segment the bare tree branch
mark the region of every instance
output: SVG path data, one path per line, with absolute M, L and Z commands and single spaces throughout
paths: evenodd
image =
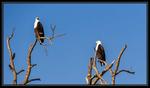
M 96 74 L 98 78 L 98 80 L 102 78 L 99 74 L 99 72 L 96 66 L 96 51 L 94 54 L 93 66 L 92 67 L 95 71 Z
M 123 47 L 118 57 L 118 60 L 116 62 L 116 66 L 115 64 L 116 68 L 114 72 L 115 74 L 117 72 L 120 64 L 121 57 L 123 53 L 127 47 L 127 45 L 125 45 L 124 49 Z
M 27 63 L 28 65 L 26 73 L 24 80 L 24 83 L 22 84 L 26 85 L 28 82 L 28 80 L 30 75 L 31 69 L 33 66 L 31 63 L 31 55 L 34 48 L 37 42 L 37 38 L 32 45 L 31 44 L 28 50 Z
M 67 35 L 65 33 L 63 34 L 61 34 L 48 37 L 49 36 L 45 37 L 47 36 L 43 37 L 40 37 L 40 39 L 46 39 L 50 41 L 51 41 L 55 38 L 65 36 L 63 35 Z
M 12 54 L 12 51 L 10 45 L 10 41 L 12 38 L 14 34 L 14 32 L 11 32 L 13 33 L 9 36 L 11 37 L 7 37 L 7 47 L 9 52 L 10 58 L 10 65 L 9 66 L 12 71 L 14 79 L 13 80 L 13 84 L 15 84 L 16 86 L 17 82 L 17 75 L 14 63 L 15 53 Z
M 112 78 L 112 84 L 114 85 L 115 84 L 115 80 L 116 74 L 118 70 L 120 63 L 121 57 L 123 53 L 127 47 L 127 45 L 125 45 L 124 49 L 123 47 L 120 53 L 116 62 L 115 68 L 116 67 L 113 73 Z
M 97 81 L 103 77 L 99 75 L 99 72 L 96 66 L 96 58 L 94 58 L 93 63 L 93 68 L 95 71 L 97 78 L 97 79 L 94 83 L 95 85 Z M 92 82 L 92 84 L 93 84 L 93 83 Z
M 18 75 L 26 70 L 23 69 L 21 70 L 18 72 L 17 71 L 17 75 Z
M 111 69 L 115 61 L 114 59 L 111 64 L 106 66 L 104 70 L 99 74 L 97 75 L 99 75 L 96 79 L 92 84 L 96 84 L 99 79 L 102 79 L 102 77 L 107 71 Z M 93 69 L 94 69 L 94 68 L 93 67 Z
M 136 73 L 128 70 L 121 70 L 117 72 L 116 75 L 117 75 L 122 72 L 125 72 L 130 74 L 134 74 Z
M 93 59 L 93 57 L 91 57 L 90 60 L 88 67 L 88 74 L 86 78 L 87 82 L 87 84 L 91 84 L 92 78 L 91 80 L 92 71 Z
M 53 28 L 52 24 L 51 23 L 51 25 L 52 37 L 54 37 L 55 33 L 56 26 L 55 24 Z
M 41 79 L 39 78 L 36 78 L 28 80 L 26 84 L 27 84 L 33 81 L 41 81 Z
M 32 68 L 37 65 L 38 64 L 34 64 L 33 63 Z

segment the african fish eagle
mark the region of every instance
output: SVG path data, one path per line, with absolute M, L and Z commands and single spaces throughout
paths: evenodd
M 100 62 L 101 66 L 104 65 L 105 65 L 105 63 L 99 60 L 101 60 L 106 61 L 105 57 L 105 53 L 104 48 L 102 45 L 101 41 L 97 40 L 99 41 L 96 41 L 96 46 L 95 50 L 96 54 L 96 59 L 97 57 Z
M 40 43 L 41 45 L 44 41 L 45 40 L 40 38 L 43 37 L 44 37 L 44 30 L 42 25 L 39 19 L 39 17 L 36 17 L 35 20 L 34 25 L 34 29 L 35 35 L 37 39 Z

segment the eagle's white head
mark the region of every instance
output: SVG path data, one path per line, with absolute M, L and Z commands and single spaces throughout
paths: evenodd
M 101 44 L 102 46 L 102 42 L 98 40 L 96 42 L 97 45 Z
M 99 45 L 103 45 L 102 44 L 100 40 L 98 40 L 97 39 L 96 44 L 95 50 L 97 51 Z
M 39 20 L 39 17 L 34 18 L 37 20 Z
M 35 20 L 34 24 L 34 28 L 38 27 L 37 26 L 38 21 L 39 23 L 39 17 L 36 17 Z

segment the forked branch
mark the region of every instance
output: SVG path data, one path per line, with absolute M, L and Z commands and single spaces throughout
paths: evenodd
M 113 75 L 112 73 L 112 83 L 114 86 L 115 82 L 116 74 L 119 68 L 121 57 L 127 47 L 127 45 L 125 45 L 124 49 L 123 47 L 120 53 L 116 62 L 115 69 L 116 70 L 112 71 Z

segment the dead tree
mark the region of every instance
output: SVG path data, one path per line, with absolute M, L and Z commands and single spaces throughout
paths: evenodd
M 27 58 L 27 65 L 26 74 L 24 78 L 23 83 L 20 84 L 26 85 L 31 82 L 34 81 L 40 81 L 40 78 L 29 79 L 30 74 L 33 67 L 37 65 L 38 64 L 32 64 L 31 61 L 32 54 L 34 47 L 35 47 L 38 40 L 36 38 L 34 42 L 34 43 L 29 46 Z M 17 78 L 18 74 L 22 73 L 22 72 L 26 70 L 22 69 L 21 70 L 17 72 L 15 68 L 14 60 L 15 58 L 15 53 L 13 53 L 11 48 L 10 45 L 10 40 L 13 38 L 14 34 L 14 30 L 11 35 L 7 37 L 7 47 L 9 52 L 10 58 L 10 62 L 9 67 L 13 74 L 13 84 L 15 85 L 19 84 L 17 82 Z M 55 39 L 53 38 L 64 36 L 65 34 L 54 35 L 56 34 L 54 33 L 55 31 L 56 26 L 53 27 L 51 24 L 52 36 L 45 37 L 41 37 L 41 39 L 48 39 L 46 40 L 51 41 Z
M 125 72 L 131 74 L 132 74 L 136 73 L 128 70 L 123 69 L 118 71 L 120 63 L 121 57 L 127 47 L 127 46 L 126 44 L 124 48 L 122 48 L 122 49 L 117 59 L 118 60 L 114 60 L 109 64 L 104 61 L 100 60 L 106 64 L 105 68 L 101 71 L 103 72 L 99 72 L 97 68 L 96 61 L 96 60 L 95 56 L 90 58 L 90 60 L 88 66 L 88 73 L 86 77 L 86 83 L 89 85 L 94 85 L 99 83 L 97 82 L 100 81 L 99 85 L 100 84 L 101 85 L 107 85 L 108 83 L 107 81 L 103 79 L 103 75 L 107 72 L 110 72 L 112 78 L 110 79 L 112 80 L 111 84 L 114 85 L 116 84 L 115 81 L 116 76 L 122 72 Z M 94 70 L 95 73 L 92 77 L 92 70 Z M 113 71 L 112 68 L 115 63 L 115 68 Z

